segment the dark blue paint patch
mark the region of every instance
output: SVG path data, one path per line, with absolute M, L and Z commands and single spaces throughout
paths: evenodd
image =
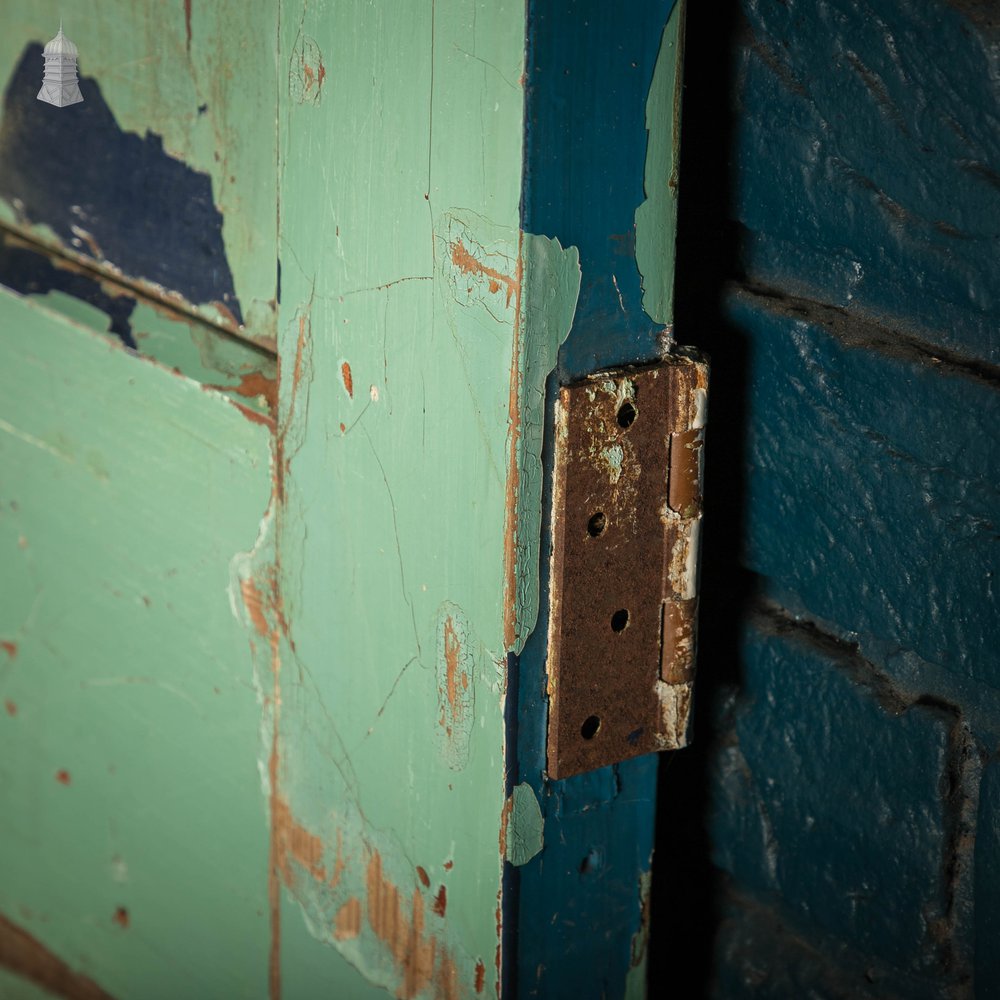
M 646 102 L 664 28 L 674 4 L 673 0 L 648 0 L 626 4 L 601 3 L 596 0 L 564 0 L 554 3 L 532 1 L 528 6 L 525 163 L 522 226 L 525 231 L 554 237 L 580 250 L 582 284 L 574 326 L 560 354 L 560 372 L 564 381 L 613 364 L 651 359 L 657 355 L 659 327 L 643 312 L 640 277 L 635 261 L 634 212 L 645 199 L 643 180 L 648 139 L 645 120 Z
M 211 178 L 166 154 L 160 135 L 150 132 L 143 136 L 121 130 L 105 100 L 95 78 L 80 76 L 83 103 L 60 109 L 36 100 L 42 68 L 42 46 L 33 43 L 25 48 L 5 91 L 0 138 L 0 195 L 17 205 L 26 223 L 50 225 L 65 245 L 85 255 L 110 262 L 131 278 L 154 282 L 196 304 L 221 302 L 242 325 L 243 320 L 222 238 L 222 216 L 214 204 Z
M 56 267 L 47 255 L 27 248 L 11 246 L 5 242 L 0 245 L 0 283 L 18 293 L 27 296 L 40 296 L 55 291 L 71 296 L 97 308 L 108 316 L 108 331 L 119 337 L 126 346 L 134 350 L 137 346 L 133 336 L 130 319 L 136 305 L 136 299 L 126 295 L 113 296 L 104 291 L 96 277 L 63 267 Z
M 645 198 L 643 185 L 647 141 L 645 107 L 663 31 L 674 0 L 646 0 L 619 6 L 591 0 L 529 1 L 526 85 L 526 128 L 522 224 L 523 230 L 578 247 L 583 280 L 574 323 L 547 388 L 545 427 L 553 427 L 556 385 L 604 366 L 656 357 L 660 330 L 642 311 L 640 275 L 635 262 L 634 213 Z M 547 709 L 545 669 L 549 575 L 547 557 L 540 562 L 540 617 L 519 659 L 515 706 L 518 780 L 532 785 L 546 821 L 544 850 L 505 879 L 504 893 L 517 888 L 517 963 L 507 959 L 504 967 L 516 970 L 516 981 L 505 980 L 505 997 L 581 996 L 622 997 L 633 958 L 633 939 L 641 931 L 640 877 L 649 870 L 653 843 L 657 756 L 649 755 L 558 782 L 545 777 Z M 542 553 L 551 545 L 552 440 L 544 441 Z

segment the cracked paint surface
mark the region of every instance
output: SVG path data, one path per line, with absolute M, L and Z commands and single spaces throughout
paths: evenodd
M 511 798 L 506 834 L 505 856 L 510 863 L 516 866 L 525 864 L 541 851 L 544 845 L 544 821 L 536 795 L 531 786 L 526 783 L 520 783 L 514 787 Z
M 666 325 L 673 323 L 674 267 L 676 238 L 683 57 L 684 5 L 680 2 L 674 9 L 664 29 L 646 106 L 648 141 L 644 181 L 646 199 L 635 211 L 635 259 L 642 278 L 642 308 L 654 322 Z
M 281 161 L 282 296 L 278 332 L 280 370 L 272 500 L 255 549 L 234 561 L 231 591 L 254 652 L 255 689 L 262 709 L 258 766 L 270 818 L 270 990 L 272 997 L 298 995 L 291 978 L 302 973 L 289 956 L 313 938 L 328 981 L 353 996 L 381 987 L 400 997 L 461 997 L 498 990 L 504 792 L 504 710 L 507 652 L 521 643 L 536 617 L 544 384 L 572 320 L 580 280 L 576 251 L 519 231 L 523 98 L 515 82 L 523 72 L 524 12 L 437 3 L 430 10 L 407 10 L 387 24 L 362 7 L 318 14 L 297 3 L 282 10 L 286 65 L 300 61 L 302 39 L 311 39 L 337 73 L 338 104 L 302 102 L 294 89 L 284 103 Z M 385 158 L 384 136 L 392 134 L 408 152 L 392 170 L 370 170 L 369 154 Z M 407 59 L 384 62 L 380 52 L 409 52 Z

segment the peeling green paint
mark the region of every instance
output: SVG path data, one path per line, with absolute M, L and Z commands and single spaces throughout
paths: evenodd
M 504 711 L 508 652 L 520 649 L 537 616 L 545 385 L 573 319 L 581 279 L 577 250 L 520 230 L 525 8 L 449 0 L 388 17 L 361 1 L 324 9 L 298 1 L 274 7 L 258 0 L 249 6 L 194 4 L 170 17 L 144 3 L 73 26 L 83 72 L 96 78 L 122 130 L 162 135 L 167 154 L 211 176 L 229 261 L 251 335 L 276 335 L 282 372 L 274 434 L 186 375 L 233 390 L 254 351 L 138 304 L 134 331 L 156 366 L 30 301 L 0 296 L 1 384 L 32 375 L 0 401 L 0 446 L 30 455 L 17 474 L 22 511 L 0 517 L 0 542 L 11 552 L 27 539 L 0 618 L 0 638 L 24 644 L 18 658 L 59 675 L 58 716 L 73 722 L 55 737 L 36 726 L 39 747 L 24 743 L 1 714 L 0 738 L 34 747 L 31 773 L 13 781 L 17 801 L 31 802 L 44 778 L 47 816 L 37 850 L 57 855 L 80 807 L 75 785 L 52 779 L 96 718 L 108 732 L 75 757 L 81 781 L 107 808 L 88 803 L 82 836 L 55 864 L 65 877 L 37 887 L 20 851 L 15 876 L 0 883 L 0 912 L 32 899 L 47 916 L 46 938 L 70 962 L 85 956 L 112 993 L 157 997 L 219 983 L 227 995 L 314 996 L 459 996 L 498 988 L 504 838 L 524 861 L 541 849 L 540 807 L 527 785 L 515 791 L 507 817 Z M 224 933 L 191 945 L 181 980 L 164 970 L 189 903 Z M 37 834 L 30 814 L 0 818 L 0 840 L 22 842 Z M 85 869 L 83 908 L 66 907 L 60 891 L 73 864 Z M 0 649 L 0 683 L 24 692 L 25 718 L 42 711 Z M 129 852 L 116 852 L 102 839 L 122 814 Z M 54 606 L 35 607 L 39 580 L 57 580 Z M 266 114 L 277 99 L 278 177 Z M 53 296 L 52 302 L 97 328 L 99 317 Z M 57 420 L 32 404 L 55 386 Z M 113 918 L 122 904 L 139 934 L 127 938 Z M 43 41 L 53 5 L 33 7 Z M 273 293 L 280 216 L 281 302 Z M 135 754 L 148 729 L 162 753 Z M 39 640 L 36 618 L 56 636 L 55 651 Z M 25 37 L 0 42 L 13 62 Z M 72 714 L 81 676 L 86 714 Z M 0 203 L 0 217 L 18 222 L 15 207 Z M 112 765 L 129 776 L 118 792 Z
M 644 180 L 646 199 L 637 209 L 635 215 L 636 241 L 636 262 L 642 277 L 643 309 L 654 322 L 670 326 L 673 321 L 673 283 L 675 262 L 680 126 L 681 75 L 683 66 L 684 1 L 675 5 L 665 28 L 646 105 L 648 141 Z
M 517 457 L 518 472 L 515 604 L 516 619 L 512 650 L 519 653 L 536 622 L 538 614 L 538 573 L 541 531 L 542 475 L 541 455 L 543 438 L 546 380 L 555 367 L 559 348 L 566 338 L 572 325 L 580 289 L 581 275 L 578 250 L 573 247 L 563 249 L 557 240 L 524 233 L 522 249 L 524 264 L 524 323 L 520 344 L 520 433 Z
M 219 332 L 197 321 L 171 315 L 140 301 L 129 319 L 139 352 L 202 383 L 230 393 L 239 402 L 262 414 L 270 414 L 268 399 L 273 399 L 276 392 L 277 365 L 274 356 L 247 343 Z
M 439 610 L 436 662 L 439 720 L 438 738 L 445 759 L 452 770 L 462 770 L 467 763 L 475 711 L 475 690 L 479 667 L 484 651 L 473 646 L 467 619 L 460 606 L 446 601 Z
M 525 15 L 523 7 L 440 2 L 399 9 L 390 20 L 361 3 L 320 11 L 299 2 L 282 6 L 280 66 L 297 73 L 309 38 L 325 67 L 323 99 L 305 102 L 296 82 L 281 97 L 280 167 L 282 274 L 279 338 L 282 378 L 278 428 L 277 589 L 288 634 L 274 615 L 257 645 L 265 720 L 259 767 L 265 773 L 283 891 L 298 904 L 314 936 L 328 944 L 330 973 L 344 992 L 360 973 L 400 996 L 449 996 L 496 989 L 505 779 L 503 713 L 507 648 L 535 605 L 543 384 L 571 320 L 580 277 L 575 252 L 519 232 Z M 256 570 L 262 585 L 274 568 Z
M 633 938 L 631 964 L 626 978 L 625 989 L 625 1000 L 644 1000 L 647 996 L 647 977 L 648 947 L 650 927 L 650 908 L 652 884 L 652 870 L 647 870 L 641 873 L 639 880 L 639 897 L 641 917 L 639 928 Z
M 525 864 L 542 851 L 544 844 L 544 821 L 540 807 L 534 791 L 528 783 L 521 783 L 514 787 L 511 798 L 510 816 L 507 828 L 506 843 L 506 858 L 512 865 L 519 866 Z
M 256 911 L 266 909 L 266 831 L 254 767 L 260 708 L 250 682 L 245 631 L 233 620 L 226 598 L 226 568 L 232 552 L 252 538 L 269 493 L 269 434 L 214 392 L 141 359 L 35 301 L 0 291 L 0 638 L 15 654 L 0 649 L 0 845 L 0 909 L 72 968 L 85 970 L 114 997 L 202 995 L 208 982 L 225 996 L 259 996 L 266 977 L 267 929 Z M 192 918 L 214 929 L 211 934 L 189 934 Z

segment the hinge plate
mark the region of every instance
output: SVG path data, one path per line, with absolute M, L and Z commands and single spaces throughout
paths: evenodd
M 698 554 L 702 504 L 702 446 L 707 406 L 708 364 L 694 352 L 683 352 L 651 365 L 605 371 L 560 389 L 557 404 L 548 657 L 547 666 L 549 705 L 547 766 L 550 777 L 562 778 L 660 749 L 677 749 L 687 743 L 695 654 Z

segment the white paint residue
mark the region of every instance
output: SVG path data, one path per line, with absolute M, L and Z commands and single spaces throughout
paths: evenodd
M 0 418 L 0 430 L 24 442 L 61 459 L 72 462 L 73 456 L 55 448 L 38 438 L 21 430 L 4 420 Z
M 128 876 L 128 867 L 126 862 L 121 857 L 116 855 L 111 862 L 111 876 L 114 881 L 118 883 L 126 883 Z
M 620 307 L 623 313 L 623 315 L 627 315 L 626 311 L 624 306 L 623 297 L 617 282 L 616 276 L 612 273 L 612 279 L 616 292 L 618 296 Z
M 692 429 L 700 429 L 705 427 L 707 419 L 707 390 L 703 388 L 696 388 L 694 392 L 694 416 L 691 425 Z
M 658 741 L 661 749 L 677 749 L 686 746 L 692 691 L 692 683 L 670 684 L 658 679 L 655 684 L 655 691 L 660 707 L 660 718 L 661 730 Z
M 227 590 L 231 612 L 235 620 L 245 627 L 253 629 L 253 624 L 249 617 L 243 597 L 242 581 L 253 578 L 253 567 L 259 563 L 261 553 L 267 544 L 273 521 L 273 503 L 268 506 L 259 524 L 257 537 L 250 551 L 236 553 L 231 559 L 229 565 L 229 579 Z
M 690 522 L 688 529 L 687 546 L 683 582 L 684 586 L 682 593 L 685 599 L 694 598 L 697 594 L 697 583 L 698 557 L 700 546 L 701 516 Z

